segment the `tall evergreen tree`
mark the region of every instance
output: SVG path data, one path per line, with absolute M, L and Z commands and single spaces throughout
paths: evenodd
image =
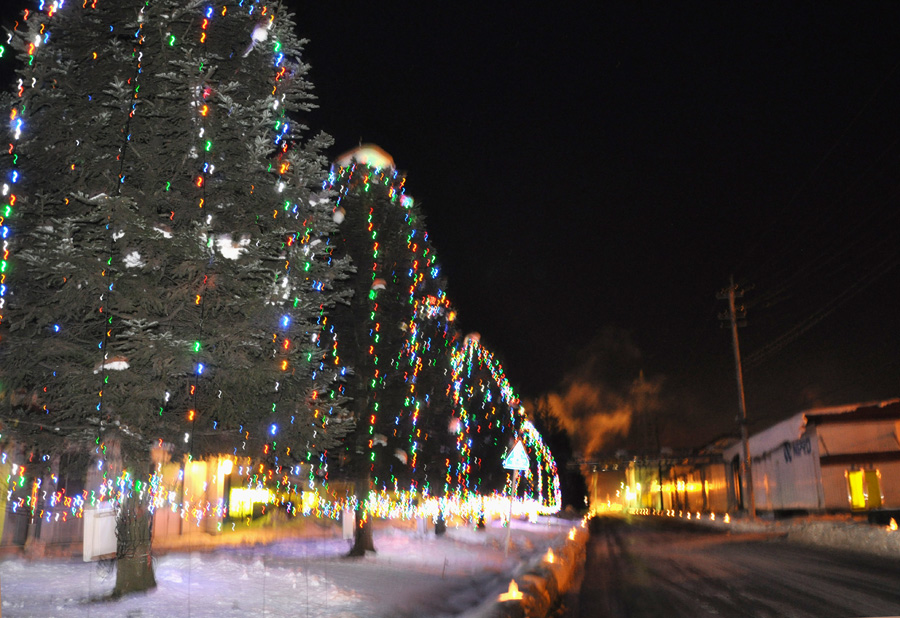
M 318 190 L 325 171 L 320 149 L 329 143 L 326 135 L 309 136 L 294 114 L 311 108 L 310 87 L 290 14 L 253 0 L 212 5 L 192 0 L 119 0 L 80 5 L 48 6 L 26 15 L 11 35 L 21 63 L 11 115 L 11 148 L 4 158 L 4 245 L 0 362 L 4 393 L 2 421 L 21 441 L 101 444 L 119 442 L 128 474 L 122 487 L 116 595 L 152 587 L 146 494 L 130 490 L 149 474 L 149 447 L 160 440 L 193 457 L 223 450 L 249 456 L 264 454 L 274 466 L 309 459 L 335 445 L 350 426 L 336 382 L 339 369 L 329 354 L 326 310 L 335 299 L 332 282 L 342 278 L 347 262 L 331 255 L 332 207 Z
M 356 538 L 350 555 L 360 555 L 374 549 L 367 505 L 379 492 L 419 490 L 427 466 L 422 457 L 433 421 L 422 417 L 444 418 L 450 408 L 441 405 L 439 396 L 446 387 L 447 343 L 455 337 L 450 308 L 444 299 L 443 280 L 426 231 L 422 212 L 405 191 L 405 177 L 397 171 L 389 156 L 375 146 L 363 146 L 340 157 L 332 173 L 331 186 L 337 191 L 336 216 L 341 225 L 335 253 L 351 259 L 357 271 L 349 281 L 354 294 L 349 303 L 336 309 L 333 318 L 341 362 L 350 369 L 344 393 L 350 398 L 357 423 L 353 436 L 344 443 L 343 471 L 354 480 L 357 505 Z
M 444 495 L 444 480 L 448 467 L 447 463 L 456 450 L 451 429 L 452 409 L 448 391 L 452 352 L 459 344 L 461 338 L 456 327 L 456 312 L 445 295 L 422 296 L 415 301 L 397 367 L 402 376 L 405 389 L 402 404 L 392 418 L 388 418 L 388 442 L 395 445 L 392 452 L 398 454 L 403 466 L 388 465 L 388 487 L 405 488 L 415 496 L 431 496 L 440 497 Z

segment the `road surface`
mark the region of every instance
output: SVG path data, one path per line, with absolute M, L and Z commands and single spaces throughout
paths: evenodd
M 558 618 L 731 617 L 815 618 L 877 616 L 900 616 L 900 561 L 795 545 L 773 534 L 730 534 L 715 530 L 705 530 L 686 522 L 664 518 L 633 518 L 631 522 L 609 517 L 593 520 L 581 592 L 568 596 Z

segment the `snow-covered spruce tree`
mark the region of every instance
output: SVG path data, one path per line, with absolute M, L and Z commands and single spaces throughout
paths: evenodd
M 388 154 L 373 146 L 363 146 L 340 157 L 332 172 L 331 185 L 338 193 L 335 214 L 341 226 L 334 254 L 351 258 L 356 271 L 349 281 L 354 292 L 349 304 L 335 307 L 333 319 L 341 363 L 350 369 L 343 392 L 350 397 L 357 424 L 353 437 L 345 442 L 342 472 L 354 481 L 357 503 L 355 543 L 349 555 L 361 555 L 374 549 L 368 504 L 382 491 L 419 490 L 416 470 L 423 479 L 425 467 L 420 452 L 424 441 L 422 416 L 440 409 L 434 399 L 436 392 L 447 387 L 444 381 L 440 389 L 429 383 L 426 373 L 433 368 L 445 347 L 435 336 L 434 347 L 418 338 L 431 335 L 429 324 L 440 321 L 451 312 L 436 299 L 443 299 L 442 281 L 420 209 L 405 193 L 405 178 L 397 172 Z
M 334 225 L 329 201 L 319 193 L 326 163 L 319 154 L 328 137 L 305 138 L 306 128 L 293 117 L 311 106 L 310 87 L 290 14 L 256 2 L 203 3 L 187 0 L 115 1 L 32 10 L 11 35 L 21 63 L 11 115 L 11 149 L 2 162 L 9 175 L 5 184 L 2 343 L 3 424 L 21 441 L 40 443 L 44 449 L 83 443 L 101 456 L 113 442 L 122 454 L 121 469 L 108 461 L 120 508 L 117 595 L 152 587 L 147 481 L 152 444 L 169 444 L 174 453 L 196 458 L 223 451 L 251 457 L 265 456 L 273 467 L 306 460 L 335 445 L 347 430 L 340 422 L 335 363 L 326 361 L 324 312 L 336 296 L 331 283 L 343 276 L 344 261 L 332 259 L 329 235 Z

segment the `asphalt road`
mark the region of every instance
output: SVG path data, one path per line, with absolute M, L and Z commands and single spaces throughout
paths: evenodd
M 892 560 L 791 544 L 778 536 L 763 534 L 732 534 L 702 529 L 674 519 L 635 518 L 629 523 L 617 518 L 594 519 L 587 554 L 584 577 L 579 593 L 570 595 L 558 614 L 558 618 L 733 617 L 806 618 L 900 616 L 900 558 Z

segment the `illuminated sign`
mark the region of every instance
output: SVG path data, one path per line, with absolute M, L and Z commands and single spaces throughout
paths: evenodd
M 526 471 L 530 468 L 529 460 L 524 445 L 521 441 L 517 441 L 510 454 L 503 460 L 503 467 L 507 469 Z

